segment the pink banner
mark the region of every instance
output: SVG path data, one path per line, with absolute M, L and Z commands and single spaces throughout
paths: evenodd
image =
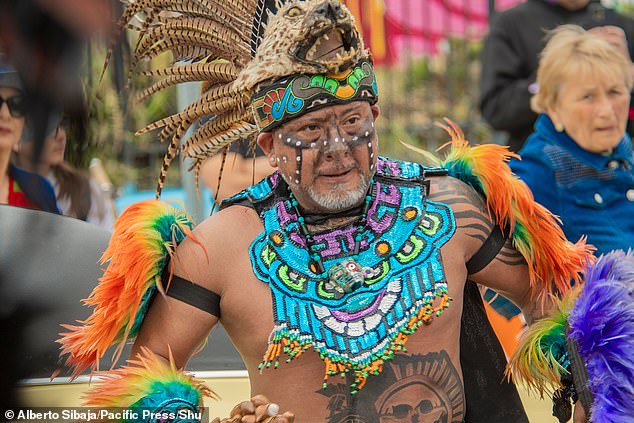
M 488 0 L 383 0 L 385 11 L 383 21 L 386 46 L 385 62 L 397 62 L 405 53 L 409 55 L 425 55 L 437 53 L 442 47 L 440 41 L 450 36 L 472 39 L 479 39 L 483 37 L 488 29 Z M 520 3 L 522 0 L 496 0 L 497 11 L 506 9 Z M 372 17 L 373 24 L 378 24 L 376 17 Z

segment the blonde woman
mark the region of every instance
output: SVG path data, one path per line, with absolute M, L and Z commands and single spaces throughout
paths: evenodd
M 630 56 L 617 46 L 619 37 L 625 42 L 623 31 L 606 34 L 586 31 L 577 26 L 565 25 L 553 31 L 542 54 L 537 76 L 539 90 L 532 99 L 532 108 L 540 114 L 535 126 L 535 131 L 528 139 L 520 154 L 523 160 L 510 163 L 514 172 L 530 186 L 536 200 L 561 217 L 564 231 L 568 239 L 577 240 L 583 235 L 603 253 L 613 249 L 626 249 L 634 247 L 634 158 L 631 139 L 626 132 L 630 95 L 633 83 Z

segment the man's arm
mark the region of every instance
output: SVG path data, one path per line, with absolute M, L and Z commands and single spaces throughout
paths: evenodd
M 430 191 L 430 200 L 443 202 L 451 206 L 456 220 L 457 231 L 455 236 L 460 239 L 465 265 L 477 254 L 487 254 L 482 252 L 482 248 L 496 248 L 485 246 L 486 241 L 491 235 L 496 224 L 492 219 L 486 205 L 484 198 L 468 185 L 452 177 L 441 177 L 432 179 Z M 492 260 L 481 269 L 472 274 L 468 275 L 469 279 L 495 290 L 521 308 L 528 323 L 541 316 L 542 308 L 536 306 L 531 290 L 528 266 L 522 255 L 514 249 L 510 241 L 506 240 L 497 253 L 493 251 Z
M 167 359 L 171 353 L 178 368 L 183 368 L 189 359 L 204 341 L 212 328 L 218 323 L 219 318 L 186 303 L 168 296 L 157 294 L 145 317 L 132 351 L 132 358 L 138 353 L 141 347 L 146 347 L 156 354 Z M 208 218 L 193 230 L 192 237 L 188 237 L 178 246 L 172 259 L 175 275 L 222 296 L 223 266 L 219 264 L 227 262 L 226 252 L 231 248 L 220 248 L 218 240 L 226 241 L 233 239 L 227 232 L 231 225 L 226 222 L 227 213 L 221 213 Z

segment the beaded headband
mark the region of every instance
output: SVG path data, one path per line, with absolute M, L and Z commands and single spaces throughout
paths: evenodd
M 378 100 L 378 90 L 375 76 L 371 62 L 367 60 L 363 60 L 343 73 L 336 74 L 294 75 L 282 78 L 270 84 L 262 84 L 252 98 L 251 105 L 256 125 L 260 131 L 269 131 L 290 120 L 317 109 L 335 104 L 339 104 L 362 100 L 375 104 Z

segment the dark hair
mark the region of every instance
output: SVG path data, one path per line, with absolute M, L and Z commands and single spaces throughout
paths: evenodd
M 59 185 L 59 190 L 58 199 L 69 199 L 70 207 L 65 213 L 81 220 L 86 220 L 91 206 L 91 195 L 90 178 L 82 171 L 74 168 L 63 161 L 61 164 L 52 166 L 51 169 Z

